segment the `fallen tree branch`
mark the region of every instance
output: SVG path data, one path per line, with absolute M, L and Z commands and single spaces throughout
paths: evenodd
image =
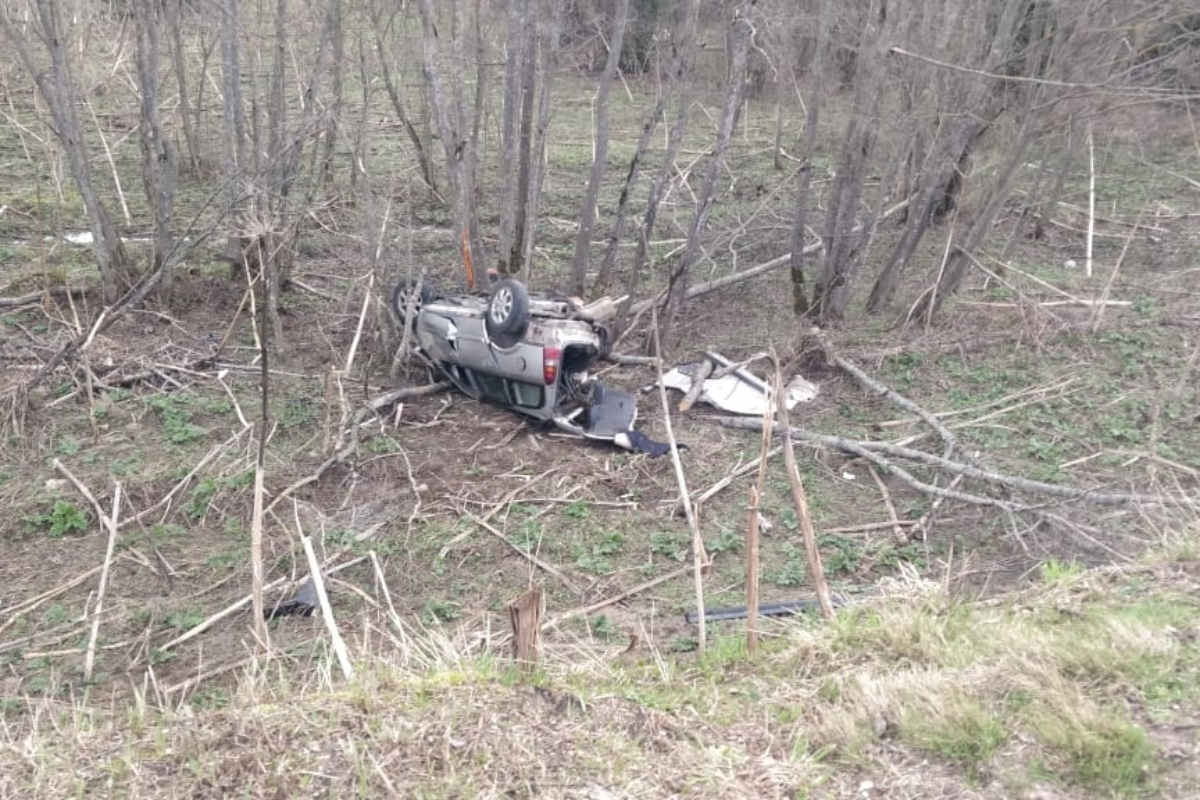
M 844 372 L 848 374 L 869 391 L 886 399 L 903 410 L 915 415 L 936 431 L 945 445 L 946 453 L 948 457 L 957 447 L 957 440 L 952 431 L 935 416 L 916 403 L 871 377 L 851 361 L 836 354 L 826 334 L 821 329 L 814 327 L 811 332 L 829 358 Z
M 1200 504 L 1200 499 L 1131 493 L 1112 493 L 1047 483 L 994 472 L 914 449 L 880 442 L 859 442 L 835 436 L 820 434 L 793 427 L 790 431 L 792 439 L 812 443 L 858 456 L 895 475 L 919 490 L 934 495 L 976 504 L 995 506 L 1010 511 L 1027 510 L 1022 505 L 1004 500 L 945 489 L 922 482 L 884 456 L 910 460 L 954 474 L 1019 491 L 1056 497 L 1068 501 L 1090 502 L 1101 505 L 1147 504 L 1152 505 L 1176 504 L 1195 507 Z M 714 417 L 718 424 L 736 429 L 761 430 L 761 420 L 732 417 Z
M 86 288 L 81 287 L 54 286 L 23 295 L 7 297 L 0 297 L 0 308 L 16 308 L 40 302 L 46 297 L 81 296 L 86 294 Z
M 253 599 L 253 593 L 246 595 L 218 612 L 212 615 L 173 639 L 162 645 L 159 650 L 166 651 L 197 636 L 210 628 L 219 621 L 232 615 L 251 603 Z M 342 570 L 367 560 L 367 556 L 360 556 L 326 570 L 324 574 L 328 577 Z M 282 576 L 263 586 L 264 594 L 292 581 L 288 576 Z M 324 564 L 332 563 L 350 550 L 349 546 L 343 548 L 329 558 L 325 560 Z

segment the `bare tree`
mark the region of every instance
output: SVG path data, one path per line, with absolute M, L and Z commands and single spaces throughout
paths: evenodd
M 852 63 L 854 94 L 852 110 L 843 139 L 843 145 L 830 193 L 826 200 L 827 209 L 822 231 L 823 259 L 814 287 L 814 303 L 817 316 L 822 320 L 837 319 L 843 316 L 856 269 L 863 253 L 868 227 L 857 224 L 859 207 L 863 197 L 868 167 L 871 163 L 876 140 L 876 124 L 885 77 L 883 48 L 894 25 L 888 23 L 885 1 L 881 0 L 860 7 L 857 29 L 860 36 Z
M 596 281 L 597 289 L 604 289 L 609 285 L 616 262 L 617 250 L 622 241 L 632 195 L 653 134 L 662 119 L 671 94 L 660 89 L 653 107 L 643 120 L 640 135 L 627 169 L 615 212 L 613 225 L 607 240 L 604 256 Z M 682 98 L 683 82 L 690 77 L 691 63 L 697 23 L 698 6 L 690 4 L 685 8 L 685 16 L 680 33 L 672 44 L 673 57 L 666 71 L 669 85 L 678 89 Z M 656 214 L 661 183 L 651 187 L 651 201 L 648 205 L 647 214 L 652 207 Z M 660 179 L 665 182 L 675 151 L 668 145 L 670 158 L 660 166 Z M 646 252 L 642 250 L 635 259 L 633 271 L 640 269 Z M 686 124 L 686 116 L 676 118 L 678 123 Z
M 186 144 L 189 164 L 193 173 L 200 175 L 202 163 L 197 122 L 193 115 L 191 99 L 188 87 L 187 65 L 185 59 L 183 35 L 180 19 L 180 7 L 183 0 L 167 0 L 164 5 L 171 44 L 170 50 L 174 75 L 178 91 L 180 122 Z M 201 92 L 203 88 L 203 79 L 200 83 Z
M 819 126 L 822 92 L 824 56 L 829 27 L 831 0 L 821 0 L 815 32 L 808 77 L 809 86 L 805 135 L 798 181 L 796 211 L 792 227 L 790 263 L 794 313 L 799 315 L 808 313 L 809 305 L 804 277 L 807 218 L 811 186 L 812 162 L 816 147 Z
M 658 170 L 651 183 L 642 225 L 638 234 L 633 262 L 626 277 L 625 292 L 629 299 L 623 304 L 620 325 L 624 324 L 624 317 L 636 295 L 641 278 L 648 268 L 650 243 L 664 189 L 675 167 L 675 159 L 689 123 L 692 99 L 691 65 L 695 44 L 699 13 L 699 0 L 689 0 L 684 11 L 684 19 L 678 39 L 679 52 L 675 74 L 679 77 L 676 86 L 676 116 L 668 135 L 666 147 Z M 647 118 L 639 145 L 642 154 L 648 144 L 654 122 L 665 107 L 665 96 L 656 105 L 656 111 Z M 642 155 L 635 153 L 622 194 L 621 204 L 625 204 Z M 622 218 L 619 212 L 615 226 L 621 225 Z M 615 249 L 610 238 L 610 252 Z
M 171 227 L 178 173 L 177 157 L 173 145 L 160 124 L 156 91 L 158 79 L 159 27 L 155 0 L 137 0 L 134 6 L 135 29 L 137 38 L 136 55 L 139 91 L 141 96 L 139 125 L 143 184 L 153 215 L 153 249 L 150 267 L 152 271 L 163 270 L 159 285 L 165 290 L 169 290 L 171 275 L 168 261 L 174 248 Z
M 517 208 L 514 201 L 517 189 L 517 167 L 518 131 L 520 124 L 522 64 L 527 54 L 526 35 L 530 0 L 509 0 L 505 46 L 505 68 L 501 134 L 500 174 L 501 182 L 499 263 L 498 268 L 503 274 L 510 271 L 510 260 L 515 237 Z
M 133 279 L 130 263 L 106 207 L 101 203 L 91 175 L 87 142 L 80 125 L 76 105 L 77 90 L 69 50 L 69 32 L 63 21 L 60 6 L 53 0 L 36 0 L 37 23 L 34 32 L 49 57 L 50 75 L 43 69 L 30 48 L 28 38 L 5 13 L 0 13 L 0 26 L 23 66 L 34 81 L 40 94 L 50 111 L 53 122 L 52 128 L 67 157 L 71 172 L 84 204 L 92 235 L 92 245 L 100 273 L 103 292 L 108 300 L 114 299 L 119 290 L 132 285 Z
M 735 9 L 730 24 L 728 40 L 731 48 L 729 60 L 728 81 L 714 150 L 697 193 L 697 207 L 692 220 L 679 264 L 670 276 L 663 331 L 668 341 L 672 341 L 678 320 L 686 312 L 687 294 L 691 271 L 702 252 L 701 238 L 706 228 L 714 197 L 719 174 L 725 159 L 741 111 L 747 88 L 747 65 L 750 42 L 754 32 L 753 21 L 754 2 Z
M 474 155 L 471 151 L 465 107 L 461 87 L 456 80 L 453 86 L 447 87 L 442 71 L 441 41 L 432 0 L 419 0 L 423 34 L 423 72 L 427 86 L 430 102 L 443 146 L 453 198 L 454 228 L 457 240 L 462 241 L 466 250 L 464 254 L 472 263 L 486 264 L 474 214 Z M 455 43 L 458 12 L 457 0 L 451 0 L 451 47 L 461 52 L 461 43 Z
M 594 104 L 595 114 L 594 151 L 592 165 L 582 207 L 573 260 L 571 292 L 580 296 L 584 295 L 589 261 L 589 256 L 600 188 L 606 170 L 609 133 L 609 119 L 608 96 L 620 57 L 628 13 L 629 0 L 618 0 L 614 15 L 607 62 L 598 82 Z
M 541 202 L 546 156 L 546 142 L 552 106 L 552 90 L 557 67 L 557 62 L 564 3 L 551 2 L 552 12 L 541 28 L 541 43 L 539 47 L 538 72 L 539 93 L 537 122 L 533 134 L 533 142 L 525 213 L 532 222 L 525 226 L 522 247 L 522 260 L 527 272 L 531 269 L 537 221 Z
M 220 0 L 221 24 L 223 143 L 222 171 L 227 192 L 226 213 L 234 216 L 240 212 L 245 191 L 244 180 L 246 165 L 246 135 L 242 91 L 241 49 L 239 37 L 240 26 L 238 0 Z M 227 239 L 225 256 L 236 265 L 241 263 L 243 258 L 243 246 L 241 238 L 234 232 Z
M 379 60 L 381 75 L 394 111 L 414 149 L 414 153 L 420 169 L 423 182 L 436 197 L 438 193 L 434 166 L 424 139 L 414 123 L 400 92 L 390 66 L 390 58 L 384 44 L 385 38 L 392 29 L 396 14 L 400 10 L 394 7 L 385 24 L 380 8 L 373 3 L 371 8 L 376 52 Z
M 954 201 L 963 164 L 983 135 L 1004 110 L 1002 93 L 996 92 L 994 83 L 979 75 L 959 74 L 958 79 L 964 88 L 959 101 L 940 123 L 937 140 L 932 146 L 927 166 L 903 232 L 871 291 L 867 304 L 868 311 L 878 311 L 890 301 L 898 286 L 902 272 L 935 216 Z M 1017 32 L 1032 0 L 1006 0 L 996 16 L 993 30 L 989 31 L 982 62 L 975 70 L 982 73 L 996 72 L 1013 56 Z M 976 6 L 967 10 L 983 15 L 986 9 Z
M 517 8 L 515 15 L 519 31 L 511 31 L 514 15 L 510 13 L 510 34 L 516 37 L 509 42 L 504 112 L 503 171 L 504 188 L 502 198 L 500 253 L 498 265 L 502 274 L 517 274 L 523 270 L 525 232 L 532 224 L 528 216 L 532 148 L 533 118 L 539 42 L 530 15 L 536 11 L 537 3 L 532 0 L 509 0 Z

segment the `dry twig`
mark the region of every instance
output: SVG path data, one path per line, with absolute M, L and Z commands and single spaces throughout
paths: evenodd
M 96 648 L 104 601 L 108 586 L 111 565 L 118 533 L 118 519 L 120 511 L 121 485 L 118 481 L 114 488 L 112 515 L 101 515 L 101 521 L 108 534 L 105 555 L 102 567 L 95 606 L 92 612 L 93 619 L 86 652 L 84 667 L 84 683 L 90 682 L 92 677 Z
M 701 653 L 705 652 L 706 644 L 705 604 L 703 586 L 703 576 L 711 562 L 704 545 L 697 518 L 691 503 L 677 443 L 672 430 L 669 404 L 664 383 L 661 362 L 662 354 L 657 314 L 657 308 L 651 308 L 654 351 L 657 359 L 657 384 L 664 415 L 664 424 L 682 505 L 692 534 L 693 571 L 698 615 L 698 648 Z

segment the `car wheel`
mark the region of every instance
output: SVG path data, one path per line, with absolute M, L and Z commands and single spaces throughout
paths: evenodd
M 485 324 L 490 337 L 515 337 L 523 333 L 529 318 L 529 295 L 523 284 L 515 280 L 508 279 L 495 283 L 488 303 Z
M 406 322 L 409 311 L 409 304 L 412 303 L 413 325 L 423 305 L 434 300 L 434 293 L 428 285 L 419 279 L 407 279 L 401 281 L 395 288 L 392 294 L 392 308 L 402 325 Z

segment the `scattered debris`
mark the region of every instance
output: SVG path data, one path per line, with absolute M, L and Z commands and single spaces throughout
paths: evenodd
M 696 376 L 711 372 L 711 376 L 704 378 L 698 401 L 730 413 L 749 416 L 761 416 L 770 405 L 768 383 L 748 371 L 745 367 L 712 352 L 707 352 L 703 360 L 678 365 L 663 375 L 663 383 L 667 388 L 679 390 L 691 398 Z M 786 389 L 787 407 L 791 409 L 801 402 L 808 402 L 816 398 L 819 390 L 817 385 L 796 374 L 788 383 Z
M 318 603 L 318 598 L 314 582 L 310 575 L 298 588 L 292 599 L 281 603 L 264 614 L 265 618 L 269 620 L 285 616 L 301 616 L 308 617 L 312 615 Z

